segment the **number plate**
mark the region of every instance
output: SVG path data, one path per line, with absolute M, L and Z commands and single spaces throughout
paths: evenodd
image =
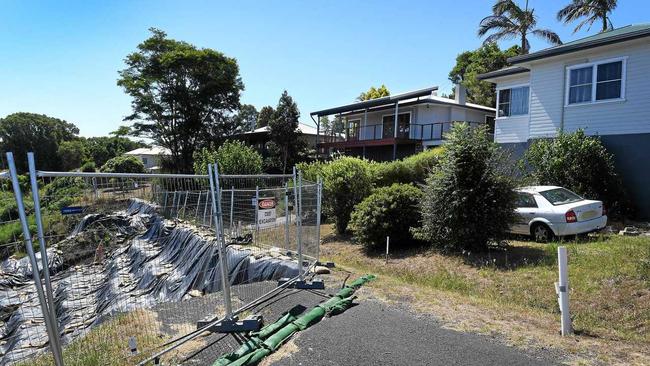
M 598 216 L 598 212 L 595 210 L 591 210 L 583 213 L 582 212 L 581 219 L 584 220 L 588 220 L 594 218 Z

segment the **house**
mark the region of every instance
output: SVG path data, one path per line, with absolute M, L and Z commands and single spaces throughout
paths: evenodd
M 141 160 L 147 170 L 152 172 L 156 172 L 161 170 L 161 160 L 167 156 L 171 156 L 170 150 L 166 148 L 154 146 L 150 148 L 139 148 L 125 153 L 123 155 L 134 156 Z
M 264 157 L 268 156 L 267 145 L 270 141 L 270 129 L 267 125 L 253 130 L 233 135 L 230 138 L 239 140 L 245 143 L 246 145 L 254 147 Z M 300 136 L 301 139 L 306 143 L 308 148 L 312 149 L 316 149 L 317 129 L 308 125 L 300 123 L 296 131 Z
M 623 27 L 525 55 L 509 58 L 510 67 L 481 75 L 479 78 L 496 84 L 497 96 L 497 114 L 495 124 L 495 141 L 508 147 L 516 154 L 521 154 L 533 139 L 554 137 L 561 131 L 574 131 L 582 127 L 588 135 L 598 135 L 607 149 L 614 154 L 617 168 L 624 180 L 628 192 L 635 203 L 641 217 L 650 217 L 650 112 L 650 23 Z
M 437 96 L 437 86 L 404 93 L 330 108 L 310 113 L 317 125 L 319 154 L 328 154 L 336 151 L 351 155 L 379 161 L 395 160 L 441 144 L 444 139 L 444 134 L 454 122 L 463 121 L 475 126 L 485 124 L 492 125 L 496 109 L 466 102 L 466 89 L 457 85 L 456 99 L 450 99 Z M 345 138 L 333 141 L 323 136 L 318 122 L 322 116 L 335 116 L 343 119 L 345 126 Z

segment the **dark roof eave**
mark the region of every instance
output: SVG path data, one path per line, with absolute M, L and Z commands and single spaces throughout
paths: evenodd
M 515 68 L 502 69 L 477 75 L 477 79 L 482 80 L 498 77 L 509 76 L 527 72 L 531 71 L 529 69 L 522 67 L 513 67 Z
M 540 59 L 555 56 L 566 54 L 579 51 L 593 48 L 646 37 L 650 36 L 650 28 L 637 31 L 618 35 L 607 38 L 588 41 L 566 46 L 559 46 L 552 48 L 525 55 L 520 55 L 512 57 L 507 60 L 510 64 L 516 64 Z
M 495 113 L 495 109 L 488 107 L 478 107 L 466 104 L 464 105 L 457 104 L 453 102 L 446 102 L 438 100 L 432 99 L 421 99 L 413 101 L 402 104 L 400 104 L 400 108 L 404 108 L 422 104 L 434 104 L 455 107 L 469 109 L 489 113 Z M 384 105 L 386 106 L 381 106 L 370 109 L 368 109 L 368 112 L 375 112 L 394 109 L 394 107 L 389 105 Z M 344 116 L 351 116 L 360 114 L 364 112 L 363 110 L 351 110 L 353 111 L 345 112 L 340 113 Z
M 402 100 L 416 98 L 423 96 L 429 95 L 434 91 L 438 90 L 437 86 L 422 89 L 400 94 L 359 102 L 337 107 L 322 110 L 309 113 L 312 116 L 323 116 L 358 110 L 392 104 L 394 104 Z

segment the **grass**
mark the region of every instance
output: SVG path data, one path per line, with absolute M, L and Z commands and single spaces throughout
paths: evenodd
M 377 281 L 376 290 L 386 297 L 402 302 L 403 288 L 413 289 L 419 293 L 405 301 L 416 301 L 419 309 L 436 308 L 460 323 L 467 314 L 457 313 L 471 307 L 481 321 L 470 325 L 469 329 L 488 328 L 489 317 L 507 319 L 505 313 L 514 313 L 527 328 L 531 321 L 551 338 L 555 337 L 559 328 L 559 311 L 554 286 L 557 276 L 556 254 L 559 243 L 539 244 L 526 241 L 512 241 L 507 249 L 481 254 L 445 255 L 421 248 L 392 252 L 387 264 L 383 254 L 367 255 L 360 246 L 352 244 L 347 238 L 337 237 L 326 224 L 321 231 L 325 234 L 321 256 L 355 272 L 369 272 L 379 274 L 387 281 Z M 624 342 L 642 350 L 650 348 L 650 237 L 601 236 L 586 242 L 565 242 L 569 255 L 569 272 L 571 311 L 574 327 L 579 336 L 608 342 Z M 517 325 L 507 320 L 507 325 L 500 330 L 508 334 Z M 445 311 L 443 306 L 452 307 L 454 311 Z M 494 331 L 500 326 L 494 322 Z

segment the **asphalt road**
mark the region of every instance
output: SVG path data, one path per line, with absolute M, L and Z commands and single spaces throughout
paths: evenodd
M 394 308 L 374 300 L 364 300 L 358 305 L 339 315 L 324 320 L 294 337 L 294 342 L 299 350 L 273 363 L 273 365 L 346 365 L 507 365 L 552 365 L 557 364 L 552 354 L 534 354 L 504 345 L 488 337 L 444 329 L 431 317 L 420 316 Z

